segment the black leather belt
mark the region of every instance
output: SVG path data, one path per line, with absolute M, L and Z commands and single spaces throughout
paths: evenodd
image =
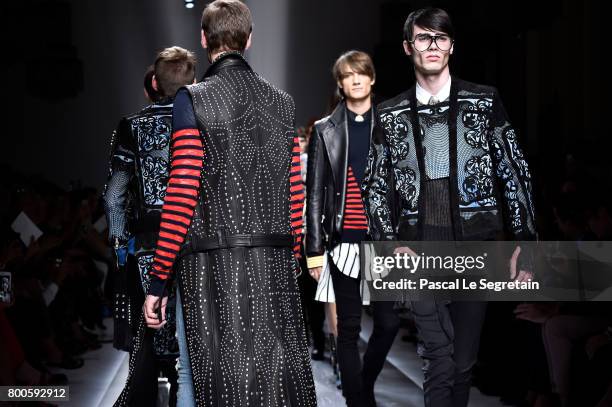
M 180 255 L 182 256 L 190 253 L 199 252 L 203 252 L 212 250 L 239 247 L 293 247 L 293 236 L 289 234 L 245 234 L 227 235 L 219 233 L 216 238 L 201 238 L 195 237 L 185 244 L 181 250 Z

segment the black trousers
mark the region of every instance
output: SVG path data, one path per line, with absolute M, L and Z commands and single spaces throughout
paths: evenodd
M 471 383 L 471 371 L 477 359 L 481 330 L 486 310 L 486 302 L 460 302 L 442 303 L 431 301 L 416 301 L 411 303 L 419 338 L 418 354 L 423 359 L 425 407 L 467 407 Z
M 154 330 L 150 328 L 146 328 L 147 332 L 143 338 L 142 351 L 135 356 L 134 365 L 133 398 L 129 404 L 134 406 L 139 404 L 143 406 L 155 406 L 158 392 L 158 381 L 159 365 L 153 349 L 153 338 Z M 141 316 L 142 312 L 142 306 L 145 298 L 135 256 L 129 256 L 126 268 L 128 283 L 128 295 L 131 301 L 132 321 L 132 334 L 134 338 L 137 334 L 137 322 Z
M 351 278 L 341 273 L 330 259 L 331 274 L 336 299 L 337 321 L 338 325 L 337 354 L 340 369 L 343 395 L 349 407 L 358 406 L 367 406 L 373 398 L 373 390 L 376 379 L 382 369 L 389 350 L 399 329 L 400 321 L 393 302 L 372 302 L 374 328 L 366 349 L 362 364 L 358 348 L 358 343 L 361 326 L 362 304 L 360 293 L 360 278 Z
M 299 262 L 301 273 L 298 282 L 302 299 L 302 304 L 304 312 L 304 318 L 306 325 L 310 330 L 312 341 L 311 346 L 316 350 L 323 352 L 325 348 L 325 336 L 323 328 L 325 317 L 325 312 L 324 303 L 315 300 L 316 291 L 317 287 L 317 283 L 309 274 L 305 258 L 306 258 L 302 246 L 302 257 Z

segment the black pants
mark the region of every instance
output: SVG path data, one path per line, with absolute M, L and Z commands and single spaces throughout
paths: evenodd
M 310 330 L 312 338 L 312 344 L 313 349 L 323 352 L 325 348 L 325 335 L 323 330 L 323 326 L 325 319 L 325 314 L 324 303 L 315 300 L 316 291 L 317 287 L 317 283 L 309 274 L 305 259 L 306 257 L 302 247 L 302 257 L 299 263 L 301 269 L 301 273 L 298 282 L 302 299 L 302 304 L 304 312 L 304 318 L 306 325 Z
M 141 350 L 135 357 L 134 362 L 134 379 L 132 385 L 132 392 L 133 398 L 128 405 L 135 405 L 139 403 L 143 406 L 155 406 L 158 392 L 158 381 L 159 365 L 153 349 L 153 336 L 155 331 L 150 328 L 146 328 L 147 332 L 144 336 Z M 145 299 L 140 276 L 137 265 L 137 259 L 130 255 L 126 266 L 128 295 L 131 302 L 132 320 L 132 337 L 137 336 L 138 321 L 141 317 L 142 311 L 142 305 Z
M 486 302 L 453 302 L 446 304 L 429 301 L 412 302 L 412 309 L 419 338 L 418 353 L 423 359 L 425 407 L 467 407 L 471 383 L 471 371 L 477 359 L 481 330 L 486 310 Z
M 392 302 L 373 302 L 372 307 L 374 323 L 374 328 L 367 347 L 362 364 L 358 348 L 359 335 L 361 327 L 362 303 L 360 293 L 360 278 L 351 278 L 341 273 L 330 259 L 331 274 L 335 293 L 338 329 L 337 350 L 338 360 L 341 374 L 342 390 L 348 406 L 366 406 L 373 396 L 374 382 L 382 369 L 389 350 L 399 329 L 399 318 Z
M 308 273 L 303 271 L 298 280 L 299 285 L 302 298 L 302 303 L 306 325 L 310 330 L 312 341 L 311 346 L 315 349 L 321 352 L 323 352 L 325 348 L 325 335 L 323 330 L 323 326 L 325 319 L 325 314 L 324 303 L 315 300 L 315 298 L 317 283 Z

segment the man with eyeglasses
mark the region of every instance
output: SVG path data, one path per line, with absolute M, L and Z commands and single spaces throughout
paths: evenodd
M 404 26 L 404 50 L 414 64 L 416 83 L 412 88 L 377 107 L 377 124 L 363 186 L 371 235 L 374 240 L 430 241 L 479 240 L 493 240 L 505 235 L 508 240 L 534 240 L 536 236 L 529 170 L 496 88 L 466 82 L 450 75 L 449 60 L 453 52 L 454 32 L 450 17 L 443 9 L 428 8 L 415 11 L 408 16 Z M 459 407 L 468 405 L 472 368 L 476 362 L 480 335 L 487 303 L 462 301 L 412 301 L 411 305 L 419 337 L 418 353 L 423 359 L 425 405 L 436 407 Z M 510 275 L 518 282 L 533 278 L 528 256 L 521 256 Z M 408 248 L 399 247 L 396 252 L 411 252 Z

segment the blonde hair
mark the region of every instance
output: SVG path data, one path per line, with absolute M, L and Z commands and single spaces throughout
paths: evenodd
M 334 64 L 332 71 L 335 80 L 339 82 L 342 78 L 342 67 L 346 64 L 353 70 L 358 73 L 369 76 L 373 80 L 375 80 L 375 70 L 373 62 L 370 56 L 366 52 L 355 50 L 351 50 L 344 53 L 338 58 Z

